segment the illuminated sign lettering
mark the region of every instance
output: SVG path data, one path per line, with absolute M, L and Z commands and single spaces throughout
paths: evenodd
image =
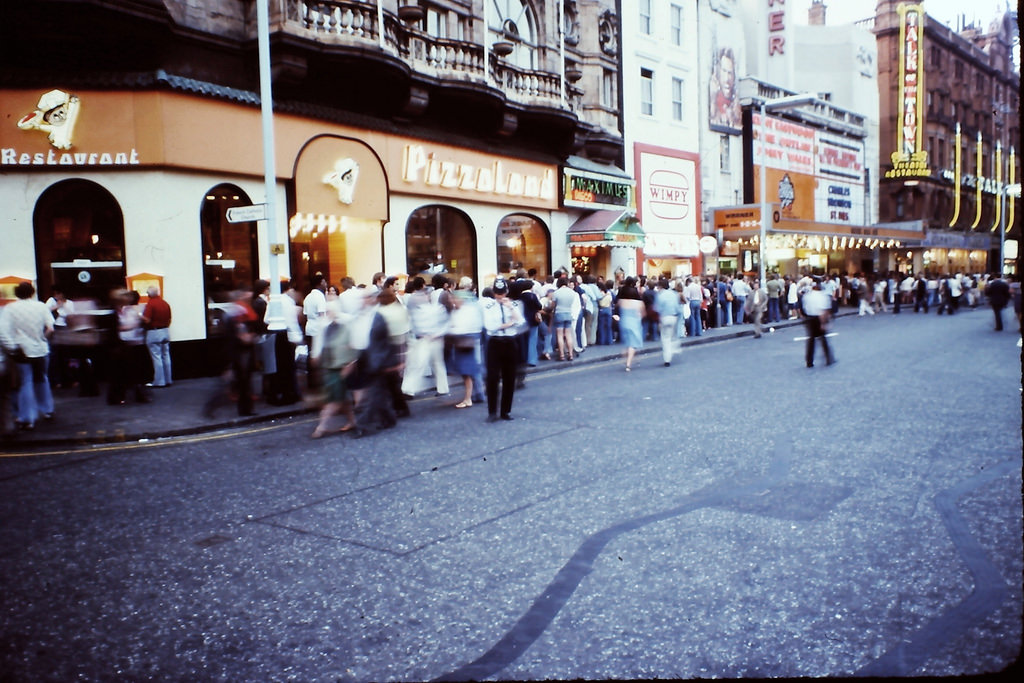
M 555 172 L 551 169 L 545 169 L 541 175 L 527 174 L 508 169 L 503 161 L 495 160 L 488 166 L 467 164 L 448 159 L 439 159 L 432 153 L 428 153 L 423 145 L 411 144 L 405 146 L 402 159 L 402 179 L 409 183 L 420 183 L 433 187 L 483 193 L 540 199 L 555 199 Z
M 919 4 L 900 4 L 896 10 L 900 15 L 900 52 L 899 63 L 900 113 L 897 128 L 896 150 L 891 155 L 893 169 L 886 171 L 886 178 L 930 176 L 927 160 L 927 151 L 923 149 L 923 123 L 922 119 L 924 86 L 924 73 L 921 55 L 925 17 Z

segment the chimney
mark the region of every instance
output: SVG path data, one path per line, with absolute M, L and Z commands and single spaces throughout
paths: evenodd
M 808 25 L 815 26 L 824 26 L 826 23 L 826 7 L 823 2 L 823 0 L 813 0 L 811 5 L 808 10 Z

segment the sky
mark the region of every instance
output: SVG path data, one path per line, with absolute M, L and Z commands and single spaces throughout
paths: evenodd
M 959 15 L 965 14 L 968 24 L 973 20 L 982 27 L 987 27 L 993 18 L 1000 16 L 1007 6 L 1007 0 L 924 0 L 924 9 L 927 14 L 954 28 Z M 839 25 L 873 17 L 877 0 L 823 0 L 826 7 L 826 25 Z M 807 10 L 812 0 L 790 0 L 792 8 L 792 16 L 797 24 L 807 24 Z M 1012 0 L 1013 7 L 1017 0 Z

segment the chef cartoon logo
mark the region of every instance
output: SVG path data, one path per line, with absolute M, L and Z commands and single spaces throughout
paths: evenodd
M 18 123 L 18 127 L 24 130 L 38 130 L 46 133 L 51 144 L 58 149 L 66 150 L 72 148 L 72 138 L 74 126 L 80 109 L 80 102 L 78 97 L 57 89 L 48 92 L 41 96 L 35 111 L 23 117 Z

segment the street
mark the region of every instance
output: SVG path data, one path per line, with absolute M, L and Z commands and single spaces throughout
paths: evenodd
M 903 314 L 840 318 L 833 326 L 837 365 L 805 368 L 802 326 L 686 348 L 665 368 L 658 353 L 644 355 L 627 375 L 620 360 L 537 374 L 515 398 L 512 422 L 485 424 L 485 406 L 456 411 L 440 401 L 418 401 L 397 428 L 358 441 L 341 434 L 312 441 L 313 416 L 156 443 L 114 445 L 0 458 L 2 680 L 384 681 L 871 676 L 942 676 L 998 672 L 1016 663 L 1022 631 L 1021 368 L 1016 320 L 994 333 L 990 308 L 948 316 Z

